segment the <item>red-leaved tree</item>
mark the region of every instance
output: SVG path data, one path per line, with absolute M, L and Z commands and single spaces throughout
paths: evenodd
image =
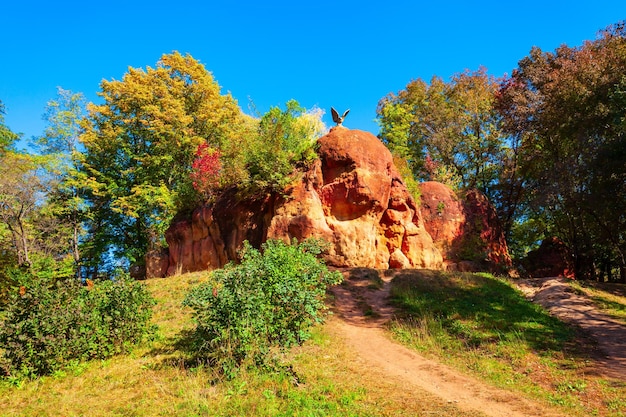
M 196 157 L 192 165 L 192 171 L 190 175 L 194 189 L 205 198 L 211 198 L 219 185 L 219 177 L 222 167 L 219 150 L 212 148 L 206 143 L 201 143 L 196 150 Z

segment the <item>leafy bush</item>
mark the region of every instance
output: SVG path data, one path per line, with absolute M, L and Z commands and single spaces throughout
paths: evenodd
M 140 341 L 148 331 L 153 300 L 142 283 L 124 279 L 94 283 L 88 280 L 85 287 L 75 280 L 54 280 L 38 278 L 31 280 L 30 284 L 20 286 L 13 291 L 0 322 L 0 366 L 5 374 L 13 376 L 37 376 L 52 373 L 71 362 L 111 356 L 125 351 L 130 344 Z
M 262 248 L 262 253 L 245 242 L 240 265 L 229 264 L 226 268 L 213 272 L 213 282 L 201 285 L 193 289 L 184 300 L 184 305 L 192 307 L 197 324 L 196 333 L 201 344 L 197 347 L 199 352 L 229 375 L 247 361 L 258 365 L 265 363 L 271 347 L 285 348 L 302 343 L 310 336 L 309 330 L 312 325 L 323 320 L 322 313 L 325 309 L 324 297 L 327 286 L 339 283 L 342 276 L 337 272 L 332 272 L 316 257 L 322 250 L 321 241 L 308 240 L 301 243 L 289 245 L 281 241 L 267 241 Z
M 296 164 L 313 160 L 316 156 L 314 149 L 317 139 L 325 132 L 325 127 L 321 121 L 322 113 L 320 109 L 314 109 L 308 112 L 294 100 L 286 102 L 286 110 L 282 111 L 279 107 L 273 107 L 260 119 L 256 137 L 245 152 L 246 165 L 249 175 L 248 183 L 246 187 L 250 193 L 264 190 L 281 191 L 287 184 Z
M 219 150 L 210 148 L 207 143 L 201 143 L 196 150 L 196 158 L 192 164 L 192 170 L 190 174 L 193 187 L 204 199 L 208 199 L 212 197 L 219 185 L 219 177 L 222 166 Z

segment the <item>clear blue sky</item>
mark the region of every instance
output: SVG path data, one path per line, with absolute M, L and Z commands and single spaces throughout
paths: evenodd
M 225 91 L 230 91 L 246 112 L 251 99 L 259 111 L 264 112 L 293 98 L 307 108 L 318 106 L 326 111 L 325 121 L 330 127 L 330 105 L 340 110 L 352 109 L 344 125 L 377 133 L 378 127 L 374 120 L 377 103 L 386 94 L 400 90 L 413 78 L 429 80 L 435 74 L 445 79 L 465 69 L 475 70 L 482 65 L 494 76 L 510 73 L 534 45 L 551 52 L 560 45 L 579 46 L 585 39 L 594 39 L 598 30 L 626 18 L 626 0 L 566 1 L 351 1 L 159 1 L 51 1 L 5 0 L 0 7 L 0 98 L 6 107 L 5 123 L 14 131 L 23 133 L 26 138 L 41 134 L 45 126 L 41 118 L 47 101 L 56 97 L 56 86 L 84 94 L 91 101 L 96 101 L 101 80 L 121 79 L 128 67 L 154 66 L 162 54 L 177 51 L 190 54 L 205 65 Z

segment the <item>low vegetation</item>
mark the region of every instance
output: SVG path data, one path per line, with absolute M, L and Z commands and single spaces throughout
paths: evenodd
M 123 278 L 113 281 L 94 282 L 88 281 L 84 286 L 74 279 L 58 280 L 38 277 L 30 280 L 11 292 L 6 308 L 0 317 L 0 371 L 12 380 L 51 374 L 89 359 L 102 359 L 129 351 L 132 345 L 141 341 L 150 331 L 150 320 L 154 301 L 141 283 Z
M 397 339 L 425 354 L 453 365 L 463 371 L 480 377 L 496 386 L 517 391 L 532 397 L 564 408 L 569 415 L 601 415 L 626 416 L 626 383 L 593 376 L 592 346 L 572 328 L 548 314 L 545 310 L 525 299 L 508 281 L 485 274 L 451 274 L 433 271 L 408 271 L 398 275 L 392 282 L 391 296 L 401 312 L 389 327 Z M 621 308 L 626 307 L 622 298 Z
M 69 415 L 114 416 L 342 416 L 445 415 L 451 417 L 471 417 L 479 414 L 462 412 L 454 405 L 424 392 L 411 389 L 363 365 L 342 342 L 332 320 L 326 325 L 312 327 L 307 342 L 279 354 L 280 360 L 290 366 L 271 370 L 243 369 L 232 378 L 225 378 L 221 370 L 210 366 L 195 357 L 189 349 L 195 327 L 192 308 L 180 306 L 185 296 L 201 285 L 213 286 L 216 282 L 211 274 L 204 272 L 183 275 L 167 279 L 153 279 L 142 283 L 156 301 L 152 322 L 159 327 L 154 336 L 130 352 L 107 359 L 72 364 L 48 376 L 35 379 L 0 380 L 0 416 L 65 416 Z
M 212 281 L 198 286 L 191 291 L 184 300 L 184 305 L 192 308 L 197 326 L 195 331 L 196 347 L 199 356 L 208 358 L 210 363 L 217 366 L 230 376 L 245 363 L 257 366 L 271 366 L 268 360 L 272 348 L 286 348 L 299 345 L 310 337 L 310 328 L 315 324 L 322 322 L 325 305 L 325 293 L 328 286 L 339 283 L 343 277 L 337 272 L 331 272 L 315 257 L 322 251 L 323 243 L 313 240 L 308 240 L 298 244 L 289 245 L 281 241 L 270 240 L 263 245 L 262 252 L 246 244 L 243 249 L 241 263 L 228 265 L 225 269 L 215 271 L 212 275 Z

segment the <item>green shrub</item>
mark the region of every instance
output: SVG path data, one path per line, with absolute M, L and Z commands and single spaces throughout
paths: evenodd
M 316 157 L 314 149 L 317 140 L 324 132 L 325 128 L 321 120 L 322 112 L 315 109 L 307 113 L 295 100 L 291 100 L 286 103 L 286 107 L 284 111 L 277 107 L 273 107 L 260 119 L 257 133 L 249 147 L 244 150 L 247 169 L 249 176 L 246 186 L 248 192 L 253 193 L 261 191 L 281 191 L 288 184 L 295 165 L 309 162 Z
M 51 373 L 72 362 L 111 356 L 125 351 L 129 345 L 140 341 L 148 330 L 153 300 L 142 283 L 124 279 L 94 283 L 88 281 L 85 287 L 75 280 L 55 280 L 35 278 L 27 285 L 23 285 L 13 291 L 0 322 L 0 365 L 5 375 L 18 376 L 37 376 Z
M 322 251 L 321 241 L 308 240 L 301 243 L 289 245 L 281 241 L 267 241 L 262 248 L 262 253 L 246 243 L 242 252 L 242 261 L 239 265 L 229 264 L 226 268 L 213 272 L 213 282 L 201 285 L 193 289 L 184 300 L 184 305 L 192 307 L 197 324 L 196 333 L 201 344 L 197 347 L 200 354 L 222 369 L 228 376 L 245 362 L 258 365 L 265 363 L 271 347 L 285 348 L 302 343 L 310 336 L 309 330 L 312 325 L 322 321 L 325 308 L 325 293 L 327 286 L 339 283 L 342 276 L 337 272 L 330 272 L 316 256 Z

